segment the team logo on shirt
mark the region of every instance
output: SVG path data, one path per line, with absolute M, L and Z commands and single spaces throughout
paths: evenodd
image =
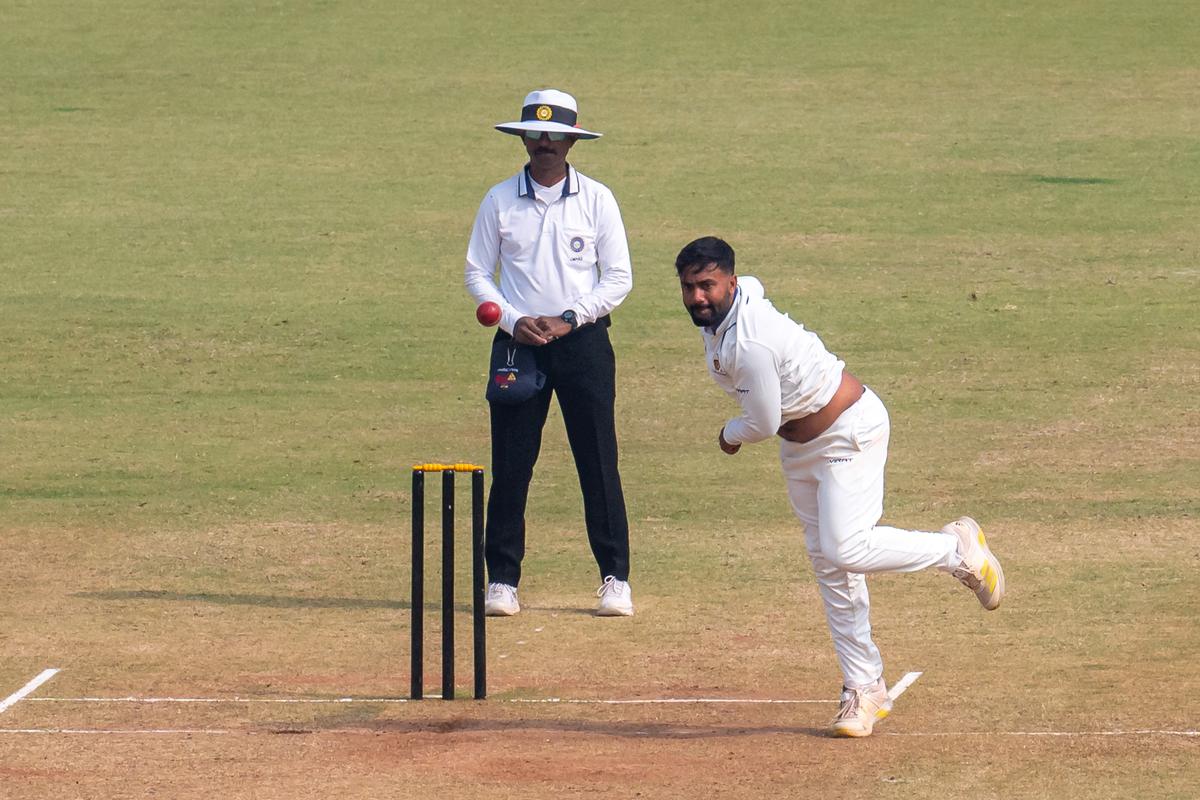
M 583 237 L 576 236 L 570 239 L 569 244 L 570 249 L 575 253 L 580 253 L 584 248 L 585 243 Z

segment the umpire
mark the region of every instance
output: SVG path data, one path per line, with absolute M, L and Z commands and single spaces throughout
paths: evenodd
M 512 616 L 520 611 L 517 593 L 525 547 L 525 514 L 528 492 L 552 395 L 556 394 L 581 485 L 588 537 L 600 574 L 598 616 L 631 616 L 634 610 L 628 581 L 629 557 L 628 524 L 619 471 L 614 415 L 615 361 L 607 330 L 611 313 L 632 289 L 632 270 L 625 229 L 614 195 L 606 186 L 578 172 L 565 158 L 576 141 L 602 136 L 579 127 L 575 97 L 552 88 L 528 93 L 518 121 L 495 125 L 497 130 L 520 137 L 529 159 L 521 171 L 490 189 L 478 209 L 466 257 L 465 286 L 477 303 L 494 302 L 503 310 L 493 349 L 493 374 L 497 357 L 510 361 L 524 347 L 544 382 L 524 399 L 489 393 L 492 455 L 492 478 L 486 519 L 487 615 Z

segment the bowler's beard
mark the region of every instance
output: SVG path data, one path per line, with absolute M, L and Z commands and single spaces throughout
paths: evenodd
M 689 314 L 695 326 L 703 328 L 708 327 L 715 329 L 721 324 L 728 315 L 732 308 L 733 300 L 732 295 L 723 309 L 719 306 L 713 304 L 705 307 L 705 310 L 711 309 L 712 314 L 708 317 L 699 316 L 692 307 L 688 307 Z

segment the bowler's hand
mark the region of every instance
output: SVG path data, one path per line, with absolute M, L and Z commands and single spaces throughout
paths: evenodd
M 567 335 L 573 330 L 570 324 L 564 321 L 559 317 L 541 316 L 536 318 L 535 322 L 540 332 L 548 341 L 552 341 Z
M 724 437 L 724 430 L 723 427 L 719 435 L 719 445 L 723 452 L 729 455 L 735 454 L 740 450 L 741 444 L 731 444 L 726 441 Z
M 543 334 L 538 325 L 538 319 L 531 317 L 520 317 L 516 323 L 513 330 L 513 338 L 519 343 L 528 345 L 539 346 L 544 345 L 549 341 Z

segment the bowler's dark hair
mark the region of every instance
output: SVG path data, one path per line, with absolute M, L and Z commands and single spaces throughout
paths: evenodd
M 734 274 L 735 260 L 735 254 L 733 249 L 728 243 L 721 239 L 713 236 L 706 236 L 695 240 L 686 245 L 679 253 L 675 262 L 675 267 L 678 275 L 682 275 L 684 271 L 694 268 L 712 265 L 726 274 Z

